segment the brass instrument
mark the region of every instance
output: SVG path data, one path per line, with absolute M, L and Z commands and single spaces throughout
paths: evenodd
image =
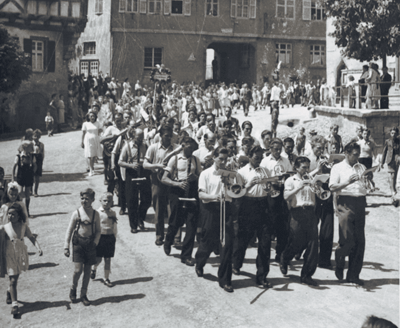
M 331 169 L 333 166 L 333 165 L 338 163 L 344 160 L 345 156 L 344 154 L 332 154 L 328 157 L 323 155 L 321 156 L 319 162 L 323 162 L 322 163 L 327 169 Z
M 169 160 L 174 156 L 180 153 L 181 150 L 182 152 L 182 146 L 180 146 L 178 147 L 166 156 L 163 160 L 162 164 L 166 166 L 167 165 Z M 162 180 L 164 173 L 164 169 L 158 169 L 157 172 L 157 176 L 159 181 L 162 182 Z
M 111 154 L 115 144 L 116 140 L 122 135 L 127 132 L 128 129 L 125 129 L 120 132 L 120 133 L 116 135 L 110 136 L 105 137 L 100 140 L 100 143 L 103 144 L 103 148 L 104 152 L 107 157 L 111 157 Z
M 187 177 L 186 181 L 187 185 L 185 190 L 185 194 L 184 197 L 179 197 L 179 201 L 182 201 L 183 203 L 182 208 L 187 209 L 188 207 L 188 202 L 195 202 L 197 201 L 196 198 L 189 198 L 190 187 L 188 179 L 189 175 L 190 175 L 191 167 L 192 155 L 191 157 L 186 160 L 188 160 L 187 171 Z
M 312 177 L 307 173 L 302 176 L 303 183 L 305 184 L 305 188 L 303 190 L 307 188 L 312 192 L 315 193 L 316 196 L 322 200 L 326 200 L 331 196 L 331 192 L 322 188 L 322 182 L 321 180 L 315 181 L 313 181 Z M 329 178 L 329 175 L 321 175 L 322 179 L 325 179 L 326 182 Z M 306 195 L 305 199 L 310 200 L 310 195 Z M 307 189 L 305 192 L 308 193 Z
M 361 185 L 363 187 L 369 192 L 374 190 L 375 189 L 371 181 L 372 179 L 372 172 L 376 170 L 379 166 L 374 167 L 369 170 L 366 170 L 365 166 L 359 163 L 356 163 L 353 167 L 353 168 L 355 172 L 358 176 L 358 181 Z
M 279 196 L 280 194 L 280 190 L 275 189 L 273 185 L 273 181 L 275 184 L 279 181 L 279 177 L 275 176 L 276 177 L 268 177 L 265 173 L 261 168 L 262 167 L 257 167 L 255 170 L 260 179 L 259 185 L 260 184 L 264 184 L 263 188 L 267 194 L 271 196 L 271 198 L 275 198 Z

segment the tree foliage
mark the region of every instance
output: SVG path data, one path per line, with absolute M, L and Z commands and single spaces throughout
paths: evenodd
M 331 35 L 335 38 L 336 45 L 342 48 L 345 56 L 363 61 L 377 60 L 379 58 L 387 58 L 384 56 L 399 56 L 400 52 L 400 0 L 324 0 L 327 16 L 333 17 L 335 30 Z
M 30 77 L 31 72 L 31 68 L 28 64 L 23 52 L 20 49 L 18 41 L 10 36 L 7 30 L 2 26 L 0 26 L 0 91 L 6 93 L 15 92 L 20 86 L 22 82 Z

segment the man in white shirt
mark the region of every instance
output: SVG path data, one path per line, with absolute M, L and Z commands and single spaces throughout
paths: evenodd
M 355 170 L 354 165 L 358 163 L 358 159 L 360 154 L 360 147 L 357 143 L 353 142 L 345 146 L 344 152 L 346 159 L 332 167 L 329 185 L 331 192 L 335 192 L 337 196 L 337 213 L 339 221 L 339 245 L 335 252 L 336 267 L 335 274 L 338 279 L 342 281 L 345 262 L 345 257 L 349 255 L 349 265 L 347 273 L 346 281 L 352 283 L 363 286 L 364 282 L 358 277 L 362 269 L 365 249 L 365 211 L 367 190 L 360 180 L 360 176 Z
M 274 85 L 271 90 L 271 95 L 270 99 L 271 105 L 271 114 L 272 112 L 272 108 L 274 103 L 276 103 L 278 104 L 277 108 L 279 108 L 280 96 L 281 91 L 282 91 L 280 87 L 279 89 L 278 82 L 275 82 Z
M 233 273 L 239 275 L 244 260 L 247 247 L 254 234 L 257 233 L 258 241 L 258 249 L 256 265 L 257 269 L 256 280 L 256 284 L 268 288 L 273 287 L 266 278 L 269 272 L 269 267 L 271 239 L 273 224 L 266 212 L 268 204 L 267 200 L 268 194 L 265 189 L 266 185 L 260 183 L 261 179 L 269 177 L 269 173 L 266 169 L 259 166 L 263 158 L 263 149 L 259 146 L 253 146 L 249 152 L 249 163 L 238 171 L 239 174 L 247 190 L 239 210 L 239 216 L 238 223 L 239 227 L 237 237 L 237 247 L 235 247 L 233 255 Z M 248 214 L 251 210 L 251 215 Z
M 275 260 L 278 262 L 287 242 L 289 230 L 288 223 L 288 211 L 286 203 L 283 197 L 283 184 L 279 184 L 280 196 L 273 198 L 269 197 L 268 200 L 271 217 L 277 239 L 276 252 Z M 272 177 L 277 176 L 282 176 L 283 173 L 290 171 L 291 165 L 288 159 L 281 157 L 283 142 L 279 139 L 274 139 L 270 144 L 270 148 L 271 154 L 262 160 L 260 166 L 266 168 Z
M 197 140 L 199 143 L 199 148 L 204 147 L 204 135 L 210 133 L 215 133 L 217 132 L 217 128 L 215 122 L 215 118 L 214 114 L 210 113 L 208 113 L 206 117 L 206 125 L 202 126 L 198 131 L 196 135 Z
M 288 264 L 296 254 L 306 249 L 303 266 L 301 272 L 301 282 L 313 286 L 318 286 L 312 277 L 316 270 L 318 259 L 318 219 L 315 214 L 315 196 L 310 187 L 305 184 L 302 178 L 305 174 L 309 172 L 309 168 L 310 162 L 308 158 L 301 156 L 295 160 L 294 167 L 297 172 L 294 176 L 290 177 L 285 181 L 284 194 L 285 200 L 289 203 L 290 213 L 290 236 L 289 241 L 282 254 L 280 260 L 280 271 L 286 276 Z
M 211 253 L 219 246 L 221 251 L 220 256 L 220 265 L 218 271 L 218 279 L 220 287 L 229 292 L 234 292 L 231 285 L 232 269 L 232 256 L 234 237 L 234 233 L 231 206 L 232 199 L 225 193 L 225 227 L 223 227 L 225 232 L 225 243 L 223 246 L 220 240 L 220 233 L 221 229 L 220 222 L 220 202 L 221 192 L 225 187 L 225 183 L 243 185 L 239 175 L 234 179 L 225 176 L 223 177 L 218 173 L 219 169 L 224 170 L 227 163 L 228 155 L 228 150 L 225 148 L 218 148 L 213 152 L 214 165 L 200 173 L 199 182 L 199 198 L 203 203 L 201 215 L 204 221 L 203 227 L 202 238 L 199 247 L 195 256 L 196 260 L 196 273 L 199 277 L 203 277 L 203 269 Z
M 204 142 L 205 146 L 200 148 L 193 152 L 193 155 L 199 158 L 201 164 L 204 169 L 209 168 L 212 164 L 212 154 L 214 150 L 216 141 L 216 136 L 214 133 L 210 132 L 204 135 Z

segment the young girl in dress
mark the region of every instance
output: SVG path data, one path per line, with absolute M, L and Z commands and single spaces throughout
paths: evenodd
M 29 258 L 27 248 L 24 242 L 24 238 L 26 235 L 38 251 L 40 257 L 43 253 L 35 237 L 30 230 L 26 223 L 26 217 L 22 208 L 18 203 L 14 203 L 8 210 L 8 222 L 2 226 L 0 226 L 0 241 L 5 247 L 5 263 L 7 275 L 9 276 L 10 284 L 9 290 L 7 290 L 6 304 L 12 304 L 12 309 L 11 313 L 15 316 L 19 314 L 17 295 L 17 284 L 19 276 L 22 271 L 27 271 L 29 267 Z M 4 271 L 3 267 L 0 271 L 4 274 Z M 0 267 L 5 265 L 1 262 Z
M 41 131 L 38 129 L 34 131 L 33 135 L 33 139 L 34 143 L 33 146 L 34 150 L 33 151 L 33 155 L 36 161 L 36 170 L 34 173 L 34 191 L 33 196 L 36 197 L 38 196 L 38 190 L 40 179 L 42 175 L 42 170 L 44 157 L 45 153 L 44 148 L 44 144 L 39 141 L 41 137 Z
M 47 116 L 45 117 L 46 129 L 48 133 L 48 137 L 53 136 L 53 130 L 54 120 L 50 113 L 51 112 L 47 112 Z
M 105 263 L 104 266 L 104 284 L 109 287 L 113 286 L 109 279 L 109 275 L 111 271 L 111 258 L 114 257 L 117 231 L 117 219 L 116 214 L 111 208 L 113 204 L 113 194 L 108 192 L 102 195 L 100 200 L 101 204 L 100 208 L 97 210 L 100 214 L 101 234 L 100 241 L 96 248 L 96 264 L 92 266 L 91 279 L 95 279 L 96 275 L 96 271 L 103 258 Z
M 7 186 L 7 190 L 3 196 L 2 201 L 1 199 L 2 206 L 0 210 L 0 225 L 8 222 L 8 209 L 15 203 L 19 204 L 22 208 L 25 216 L 26 218 L 25 223 L 29 226 L 28 212 L 24 203 L 19 196 L 21 188 L 16 182 L 9 182 Z
M 73 281 L 69 296 L 72 303 L 77 302 L 77 298 L 76 293 L 78 282 L 83 271 L 83 276 L 80 301 L 81 300 L 86 307 L 91 304 L 87 297 L 87 290 L 89 283 L 91 266 L 96 264 L 96 247 L 99 242 L 101 234 L 100 217 L 98 212 L 93 209 L 92 204 L 95 199 L 95 192 L 89 188 L 80 192 L 81 202 L 82 206 L 73 212 L 66 235 L 64 247 L 64 255 L 69 258 L 70 254 L 69 246 L 72 239 L 72 258 L 74 265 Z

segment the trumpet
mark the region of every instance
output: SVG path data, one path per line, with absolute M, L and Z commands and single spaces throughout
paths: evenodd
M 322 163 L 327 169 L 331 169 L 332 168 L 334 163 L 333 162 L 329 163 L 329 158 L 325 156 L 320 156 L 319 163 Z
M 272 197 L 270 198 L 275 198 L 279 196 L 280 195 L 280 191 L 279 189 L 275 189 L 274 186 L 273 182 L 279 182 L 279 177 L 277 177 L 269 178 L 263 170 L 259 167 L 258 166 L 255 170 L 260 179 L 260 184 L 263 184 L 263 188 L 266 193 Z
M 318 181 L 314 183 L 311 177 L 308 173 L 307 173 L 302 176 L 303 183 L 308 187 L 311 192 L 315 193 L 316 196 L 322 200 L 326 200 L 331 196 L 331 192 L 322 188 L 322 183 L 318 182 Z M 307 197 L 309 196 L 311 195 L 307 195 Z

